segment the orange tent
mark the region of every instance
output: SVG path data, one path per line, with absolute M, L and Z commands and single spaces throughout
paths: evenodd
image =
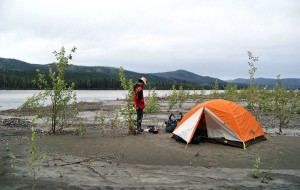
M 226 100 L 218 99 L 205 102 L 199 104 L 193 108 L 188 112 L 186 114 L 178 124 L 176 128 L 173 133 L 181 138 L 188 143 L 190 143 L 195 133 L 200 134 L 204 139 L 216 141 L 245 148 L 247 144 L 248 145 L 261 140 L 265 140 L 264 134 L 265 134 L 260 125 L 252 115 L 244 108 L 238 104 Z

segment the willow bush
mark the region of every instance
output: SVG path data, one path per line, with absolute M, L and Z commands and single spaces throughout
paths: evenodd
M 277 78 L 277 83 L 275 87 L 272 92 L 273 92 L 272 101 L 272 112 L 274 117 L 279 123 L 279 133 L 282 133 L 282 128 L 287 127 L 291 120 L 300 114 L 298 113 L 300 105 L 300 99 L 298 90 L 287 90 L 285 86 L 283 86 L 280 79 L 280 75 L 278 75 Z
M 218 82 L 216 79 L 215 82 L 213 86 L 210 95 L 209 93 L 209 98 L 212 99 L 216 99 L 220 98 L 219 88 L 220 90 Z
M 237 85 L 235 85 L 230 82 L 225 86 L 224 97 L 224 99 L 234 102 L 237 102 L 238 98 L 238 94 Z
M 37 94 L 35 94 L 27 99 L 25 103 L 21 107 L 21 109 L 30 109 L 35 110 L 38 117 L 46 117 L 46 123 L 51 125 L 50 133 L 56 133 L 58 126 L 60 131 L 65 127 L 69 126 L 73 123 L 75 118 L 78 114 L 78 105 L 76 101 L 76 94 L 73 92 L 75 85 L 74 83 L 69 84 L 64 80 L 65 72 L 66 67 L 70 66 L 69 62 L 72 58 L 72 53 L 76 52 L 76 47 L 73 47 L 69 55 L 66 55 L 65 47 L 62 47 L 60 52 L 54 51 L 53 54 L 55 55 L 56 61 L 51 65 L 49 67 L 48 75 L 46 75 L 37 70 L 38 74 L 38 78 L 34 81 L 37 85 L 41 91 Z
M 133 90 L 134 84 L 132 80 L 131 79 L 127 81 L 127 80 L 124 73 L 124 69 L 121 67 L 120 66 L 119 73 L 121 83 L 121 87 L 125 90 L 125 104 L 122 108 L 121 106 L 121 114 L 124 118 L 125 123 L 128 127 L 129 131 L 130 132 L 133 126 L 134 127 L 136 125 L 135 114 L 136 112 L 134 108 L 133 95 Z
M 154 88 L 149 88 L 149 91 L 147 103 L 145 108 L 145 112 L 148 113 L 152 113 L 159 112 L 160 110 L 160 105 L 158 103 L 158 96 L 156 92 L 156 89 Z
M 186 102 L 189 97 L 189 92 L 184 89 L 182 83 L 179 87 L 179 90 L 176 89 L 175 85 L 173 85 L 172 89 L 169 94 L 167 98 L 168 98 L 168 111 L 170 111 L 177 103 L 179 108 L 182 108 L 183 103 Z

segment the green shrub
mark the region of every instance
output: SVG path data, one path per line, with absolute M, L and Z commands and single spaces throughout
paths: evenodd
M 258 157 L 260 156 L 256 157 L 252 170 L 251 170 L 253 178 L 257 178 L 259 173 L 259 171 L 261 167 L 262 163 L 263 164 L 260 157 Z
M 37 85 L 42 91 L 28 98 L 25 103 L 21 106 L 21 110 L 25 108 L 35 110 L 38 117 L 46 117 L 46 122 L 51 125 L 50 133 L 55 133 L 58 126 L 60 131 L 65 127 L 71 125 L 78 113 L 78 105 L 76 101 L 76 95 L 73 91 L 75 86 L 75 83 L 69 84 L 64 80 L 65 72 L 65 68 L 70 66 L 69 62 L 72 58 L 71 54 L 76 51 L 76 47 L 72 48 L 71 52 L 67 57 L 63 46 L 59 52 L 54 51 L 53 53 L 55 56 L 57 62 L 54 62 L 49 68 L 48 76 L 47 77 L 38 70 L 38 78 L 34 81 Z M 48 101 L 50 101 L 50 106 L 48 106 Z M 47 109 L 40 109 L 45 108 Z
M 183 103 L 186 102 L 189 97 L 189 91 L 187 91 L 183 89 L 183 85 L 181 84 L 179 87 L 178 93 L 177 96 L 179 103 L 179 108 L 182 108 Z
M 229 84 L 228 82 L 225 88 L 224 95 L 224 99 L 234 102 L 236 102 L 238 100 L 238 96 L 237 85 L 233 85 L 230 81 Z
M 273 116 L 278 120 L 279 124 L 279 133 L 282 133 L 282 128 L 286 127 L 290 122 L 290 121 L 298 115 L 298 111 L 300 106 L 300 101 L 299 92 L 296 90 L 287 90 L 285 86 L 283 86 L 280 79 L 280 75 L 278 75 L 277 78 L 277 83 L 274 89 L 273 90 Z
M 134 84 L 132 80 L 127 81 L 125 76 L 124 71 L 122 67 L 120 67 L 119 72 L 120 79 L 121 83 L 121 87 L 125 90 L 125 100 L 126 104 L 121 108 L 121 113 L 124 117 L 124 121 L 128 127 L 130 133 L 131 129 L 131 128 L 135 126 L 135 115 L 136 111 L 133 106 L 134 106 L 133 97 L 133 90 Z
M 175 87 L 175 85 L 172 86 L 172 92 L 171 90 L 168 96 L 168 111 L 170 111 L 176 104 L 178 100 L 178 95 L 177 91 Z
M 159 112 L 160 110 L 160 105 L 158 103 L 158 98 L 157 94 L 155 90 L 155 88 L 151 89 L 153 90 L 149 89 L 149 91 L 148 100 L 145 108 L 145 112 L 150 113 Z
M 212 99 L 216 99 L 220 98 L 219 89 L 219 85 L 217 80 L 215 80 L 215 82 L 214 87 L 213 85 L 210 95 L 209 93 L 209 98 Z

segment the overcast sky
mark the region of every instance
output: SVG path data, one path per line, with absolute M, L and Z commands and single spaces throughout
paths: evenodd
M 0 57 L 17 59 L 31 63 L 46 64 L 54 61 L 53 50 L 59 50 L 63 46 L 69 51 L 74 45 L 78 48 L 71 63 L 75 65 L 92 66 L 109 66 L 117 68 L 121 66 L 125 69 L 141 73 L 151 73 L 171 71 L 182 69 L 204 76 L 209 76 L 222 79 L 249 78 L 248 51 L 259 57 L 259 61 L 255 63 L 257 70 L 255 77 L 266 77 L 275 78 L 279 73 L 284 78 L 300 78 L 300 0 L 295 0 L 0 0 Z

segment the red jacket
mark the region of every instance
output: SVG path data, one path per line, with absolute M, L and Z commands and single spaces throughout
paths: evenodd
M 143 86 L 138 83 L 136 83 L 133 89 L 133 100 L 135 104 L 135 108 L 138 109 L 144 109 L 145 107 L 145 103 L 143 93 Z

